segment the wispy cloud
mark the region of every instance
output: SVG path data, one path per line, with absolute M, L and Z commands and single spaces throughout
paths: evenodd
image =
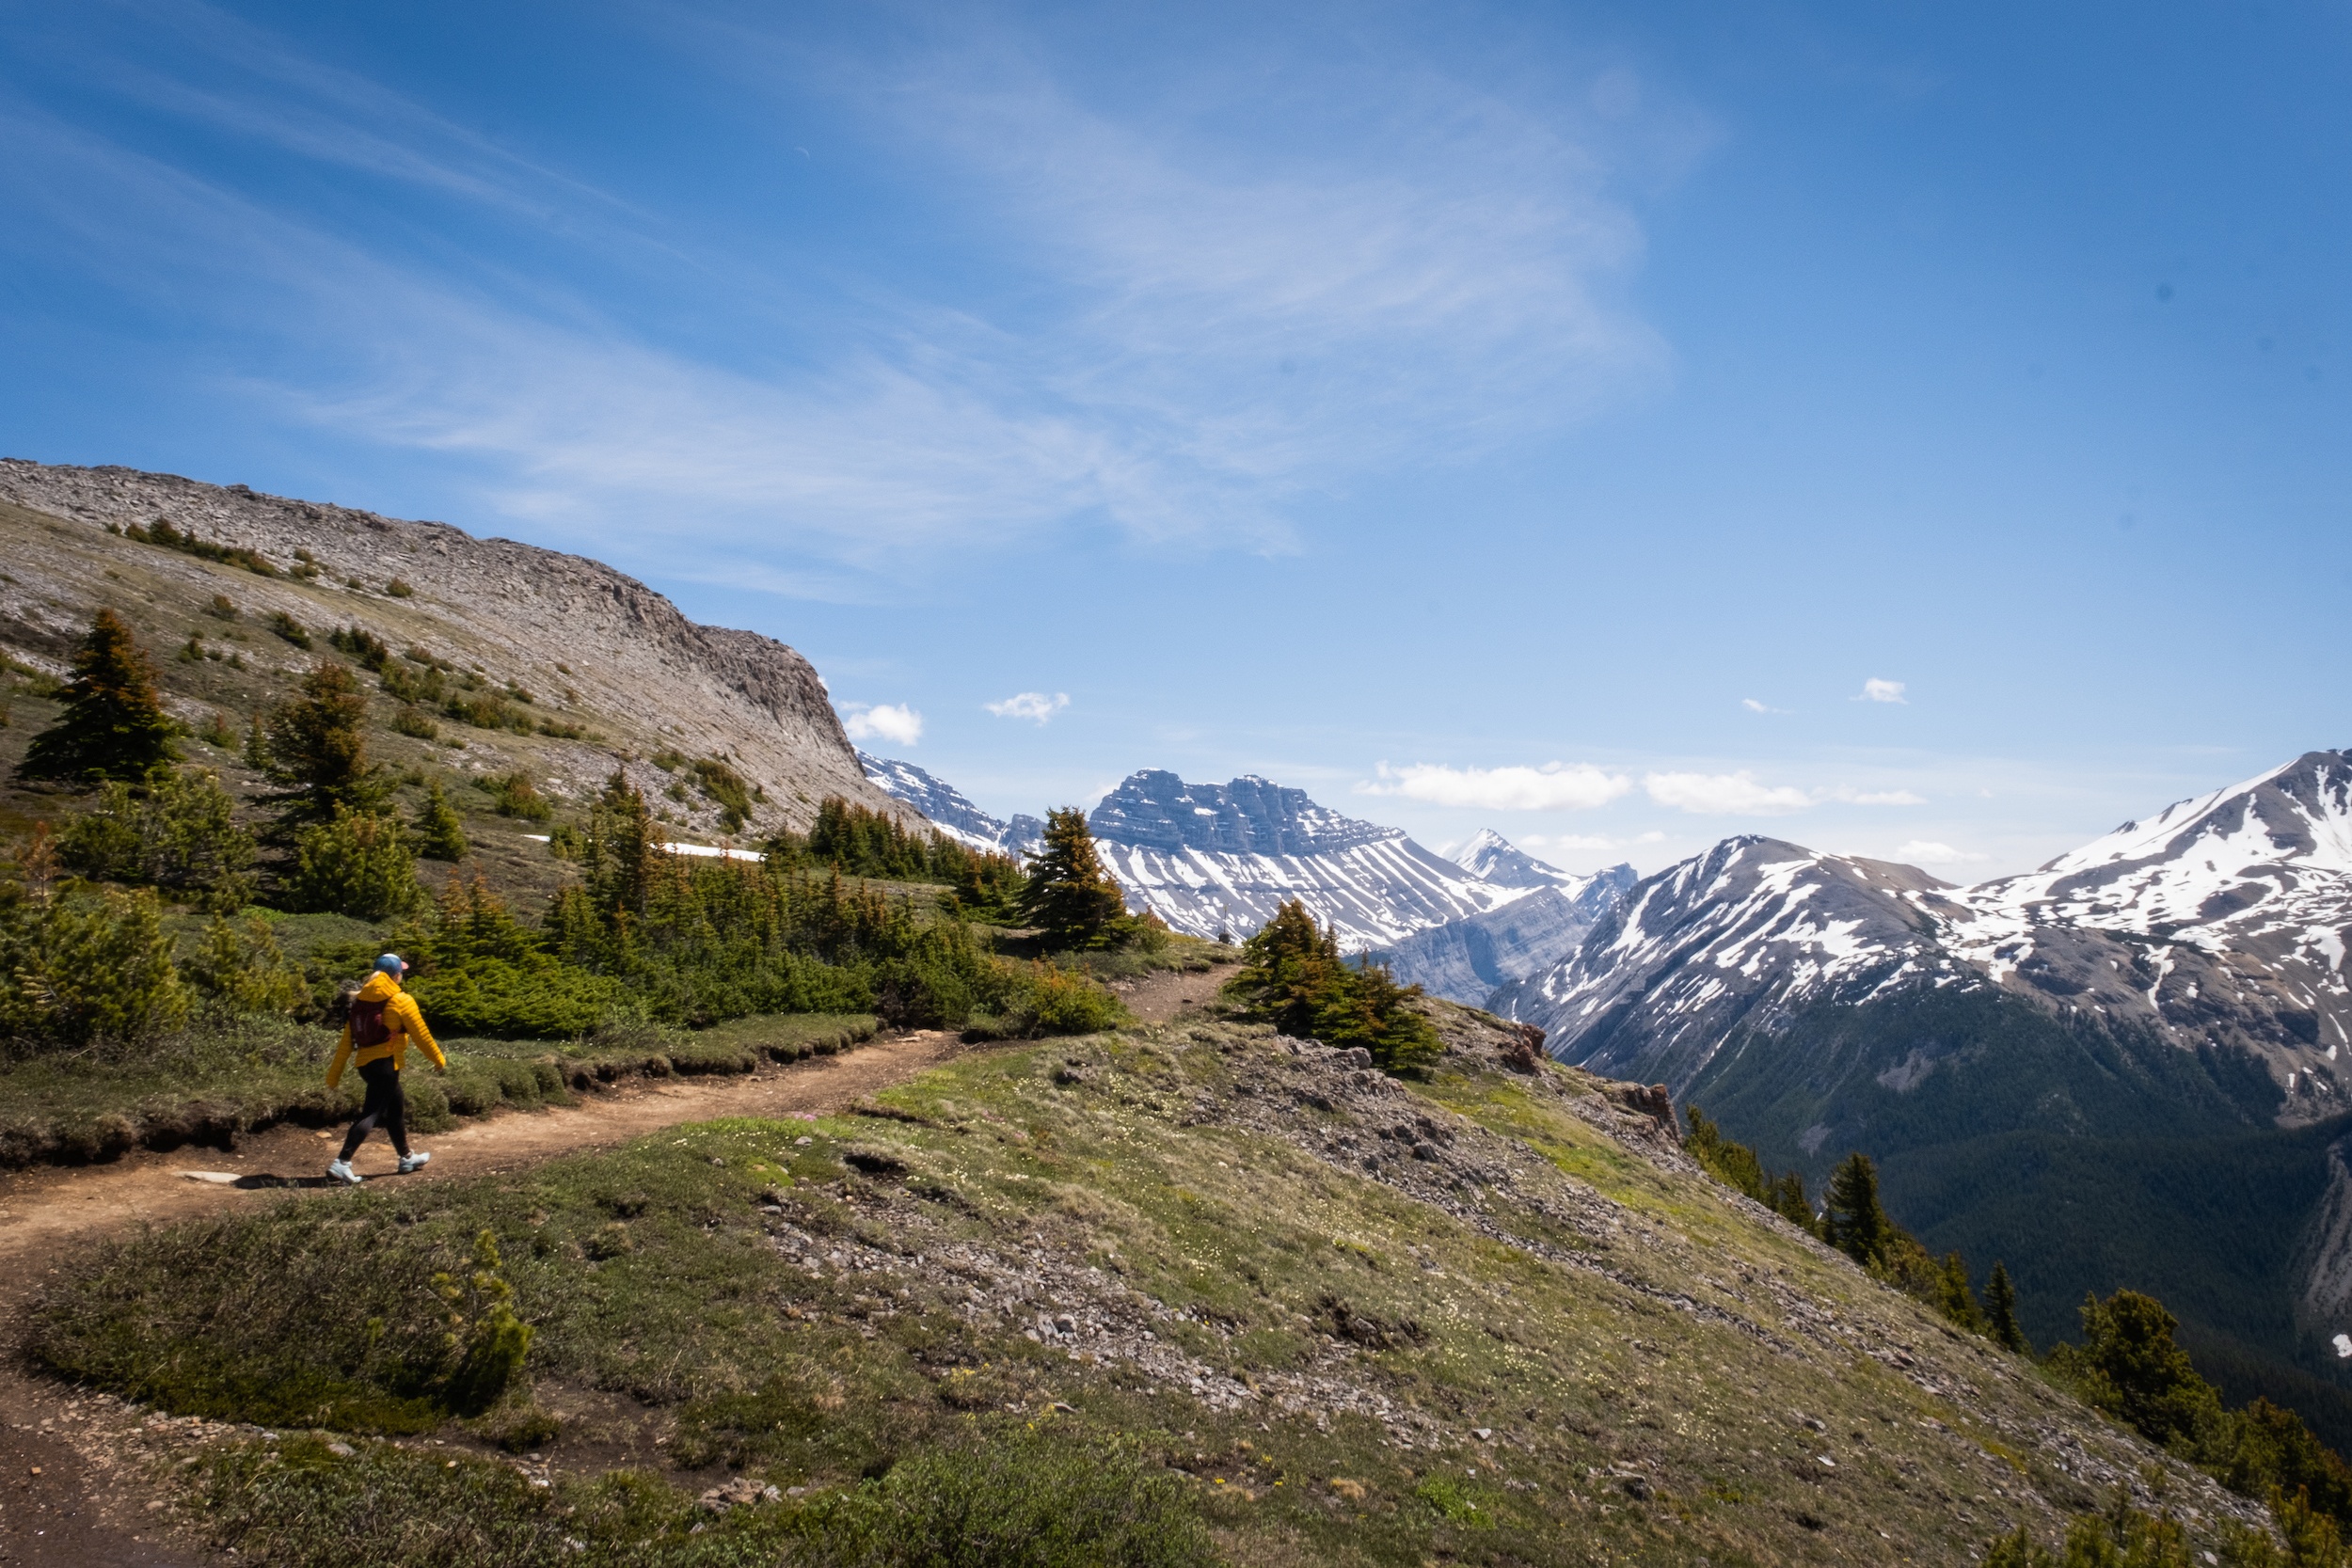
M 1376 780 L 1357 785 L 1361 793 L 1396 796 L 1438 805 L 1508 811 L 1548 811 L 1595 809 L 1629 792 L 1632 781 L 1590 766 L 1551 762 L 1539 767 L 1516 766 L 1488 769 L 1423 765 L 1392 768 L 1385 762 L 1378 765 Z
M 1899 862 L 1927 865 L 1977 863 L 1990 859 L 1984 854 L 1965 851 L 1937 841 L 1912 840 L 1896 847 L 1893 858 Z
M 908 747 L 918 745 L 924 726 L 922 716 L 907 705 L 850 705 L 843 709 L 844 727 L 850 736 L 856 740 L 879 739 Z
M 922 41 L 898 56 L 814 61 L 774 41 L 743 50 L 771 91 L 835 94 L 854 152 L 910 190 L 977 194 L 900 217 L 957 228 L 956 242 L 1021 286 L 1001 298 L 975 299 L 950 282 L 825 284 L 793 318 L 840 323 L 833 337 L 718 357 L 585 307 L 564 270 L 629 254 L 768 319 L 780 280 L 756 255 L 678 255 L 661 218 L 210 7 L 156 0 L 171 46 L 81 62 L 83 75 L 129 88 L 149 107 L 321 166 L 531 218 L 540 232 L 539 276 L 437 249 L 399 253 L 381 226 L 314 208 L 299 222 L 265 206 L 230 171 L 208 180 L 57 121 L 9 144 L 19 183 L 74 198 L 52 221 L 121 285 L 210 316 L 237 345 L 225 384 L 285 416 L 379 444 L 461 458 L 497 511 L 645 549 L 670 574 L 756 561 L 776 591 L 859 596 L 838 575 L 937 572 L 952 553 L 1073 526 L 1277 551 L 1293 548 L 1292 499 L 1344 490 L 1404 464 L 1443 463 L 1548 432 L 1661 382 L 1670 357 L 1657 335 L 1612 295 L 1644 248 L 1601 143 L 1545 103 L 1511 103 L 1395 51 L 1368 50 L 1293 107 L 1309 135 L 1254 138 L 1147 95 L 1084 103 L 1037 40 L 1010 36 L 983 52 Z M 691 531 L 691 559 L 675 560 L 652 542 Z
M 1069 706 L 1071 700 L 1067 693 L 1047 694 L 1035 691 L 1025 691 L 1006 700 L 984 704 L 985 710 L 995 716 L 1031 721 L 1041 726 L 1048 722 L 1056 714 Z
M 1875 677 L 1866 679 L 1861 691 L 1854 700 L 1883 704 L 1906 704 L 1906 683 Z
M 1768 705 L 1755 698 L 1741 698 L 1741 706 L 1751 712 L 1758 714 L 1785 715 L 1791 710 Z
M 1648 773 L 1643 783 L 1652 801 L 1693 814 L 1734 816 L 1780 816 L 1809 808 L 1815 801 L 1805 791 L 1788 786 L 1771 786 L 1759 783 L 1750 771 L 1743 770 L 1725 774 L 1705 774 L 1690 772 Z
M 1845 786 L 1839 786 L 1827 792 L 1827 799 L 1846 803 L 1874 806 L 1915 806 L 1928 803 L 1926 799 L 1907 789 L 1867 791 Z

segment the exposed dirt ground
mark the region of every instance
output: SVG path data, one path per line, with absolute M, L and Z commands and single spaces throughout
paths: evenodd
M 207 1148 L 136 1154 L 103 1166 L 34 1170 L 0 1176 L 0 1311 L 9 1355 L 0 1362 L 0 1568 L 193 1568 L 198 1560 L 141 1524 L 152 1497 L 143 1455 L 123 1448 L 117 1434 L 135 1422 L 128 1410 L 29 1374 L 13 1357 L 17 1313 L 75 1242 L 132 1227 L 208 1213 L 289 1189 L 328 1186 L 324 1172 L 342 1132 L 282 1127 L 240 1142 L 233 1153 Z M 392 1173 L 391 1148 L 378 1136 L 354 1163 L 370 1180 L 423 1181 L 502 1172 L 564 1154 L 618 1144 L 676 1123 L 725 1117 L 831 1113 L 920 1073 L 962 1048 L 951 1033 L 915 1032 L 881 1037 L 853 1051 L 742 1076 L 630 1081 L 571 1106 L 497 1114 L 411 1143 L 435 1156 L 427 1168 L 405 1178 Z M 1231 968 L 1205 973 L 1160 972 L 1113 987 L 1140 1022 L 1160 1023 L 1213 999 Z

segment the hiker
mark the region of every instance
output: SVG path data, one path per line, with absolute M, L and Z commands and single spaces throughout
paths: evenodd
M 407 1043 L 413 1038 L 430 1057 L 437 1072 L 446 1072 L 447 1059 L 427 1028 L 415 1000 L 402 990 L 399 982 L 408 967 L 397 955 L 387 953 L 377 959 L 373 971 L 351 1001 L 348 1020 L 326 1083 L 330 1090 L 338 1086 L 347 1061 L 355 1060 L 367 1090 L 361 1113 L 350 1128 L 338 1159 L 327 1167 L 331 1179 L 357 1185 L 361 1180 L 349 1163 L 372 1131 L 381 1124 L 398 1155 L 398 1173 L 409 1174 L 429 1162 L 429 1152 L 409 1150 L 405 1125 L 405 1099 L 400 1079 Z

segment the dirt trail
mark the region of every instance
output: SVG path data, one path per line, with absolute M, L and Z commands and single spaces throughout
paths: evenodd
M 564 1154 L 611 1146 L 685 1121 L 834 1112 L 945 1061 L 961 1048 L 952 1033 L 917 1032 L 882 1037 L 847 1053 L 744 1075 L 636 1081 L 585 1095 L 576 1106 L 495 1114 L 412 1142 L 435 1156 L 425 1169 L 406 1177 L 392 1175 L 389 1145 L 373 1138 L 354 1164 L 371 1181 L 424 1182 L 515 1170 Z M 152 1489 L 141 1453 L 125 1440 L 132 1419 L 123 1406 L 76 1394 L 26 1372 L 11 1358 L 0 1361 L 0 1568 L 195 1568 L 197 1558 L 147 1523 Z M 59 1266 L 72 1243 L 136 1226 L 224 1212 L 292 1190 L 329 1187 L 324 1172 L 342 1132 L 283 1127 L 241 1141 L 231 1153 L 205 1148 L 134 1155 L 103 1166 L 27 1170 L 0 1178 L 0 1336 L 13 1350 L 21 1307 Z M 1213 1000 L 1232 966 L 1204 973 L 1158 972 L 1113 987 L 1139 1021 L 1162 1023 Z
M 393 1175 L 390 1147 L 379 1134 L 365 1147 L 354 1164 L 368 1180 L 416 1182 L 504 1170 L 582 1149 L 608 1147 L 675 1123 L 725 1116 L 759 1117 L 833 1111 L 938 1064 L 959 1048 L 952 1033 L 916 1032 L 880 1038 L 852 1051 L 745 1075 L 628 1081 L 617 1088 L 590 1092 L 574 1106 L 499 1113 L 411 1142 L 434 1155 L 427 1167 L 406 1178 Z M 0 1303 L 10 1306 L 48 1270 L 40 1261 L 69 1238 L 219 1211 L 260 1193 L 331 1185 L 323 1172 L 338 1148 L 342 1129 L 313 1130 L 284 1126 L 241 1141 L 233 1152 L 190 1148 L 163 1154 L 138 1153 L 102 1166 L 38 1169 L 0 1178 Z
M 1215 1000 L 1220 987 L 1232 977 L 1236 964 L 1220 964 L 1208 972 L 1189 973 L 1156 971 L 1133 981 L 1115 982 L 1110 986 L 1141 1022 L 1167 1022 L 1186 1008 L 1203 1006 Z
M 834 1112 L 943 1062 L 961 1048 L 952 1033 L 917 1032 L 883 1037 L 850 1052 L 742 1076 L 636 1081 L 585 1097 L 576 1106 L 501 1113 L 411 1141 L 435 1155 L 425 1169 L 405 1178 L 391 1174 L 392 1153 L 378 1136 L 354 1163 L 372 1180 L 421 1182 L 506 1172 L 563 1154 L 612 1146 L 682 1121 Z M 0 1367 L 0 1568 L 190 1568 L 196 1559 L 145 1524 L 152 1488 L 138 1458 L 121 1441 L 128 1412 L 27 1374 L 11 1358 Z M 342 1132 L 282 1127 L 241 1142 L 232 1153 L 209 1148 L 137 1154 L 103 1166 L 24 1172 L 0 1177 L 0 1306 L 11 1352 L 23 1303 L 59 1267 L 71 1243 L 142 1224 L 180 1219 L 268 1200 L 284 1191 L 331 1185 L 323 1174 Z

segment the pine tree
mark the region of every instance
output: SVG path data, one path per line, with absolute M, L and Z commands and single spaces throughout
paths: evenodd
M 453 863 L 462 861 L 470 850 L 457 814 L 450 804 L 440 781 L 437 777 L 428 785 L 428 796 L 420 810 L 414 827 L 418 854 L 426 859 Z
M 1880 1202 L 1875 1166 L 1866 1154 L 1855 1150 L 1835 1169 L 1827 1191 L 1824 1239 L 1864 1266 L 1884 1261 L 1893 1227 Z
M 153 668 L 126 626 L 111 609 L 100 609 L 72 662 L 72 676 L 62 690 L 64 708 L 53 725 L 32 739 L 17 770 L 19 778 L 61 780 L 91 784 L 106 779 L 135 781 L 176 758 L 171 723 L 155 694 Z
M 1073 950 L 1107 946 L 1115 937 L 1123 910 L 1123 892 L 1102 863 L 1083 811 L 1073 807 L 1049 811 L 1042 849 L 1032 863 L 1021 904 L 1021 917 L 1041 929 L 1047 948 Z
M 278 796 L 281 826 L 288 829 L 333 820 L 339 810 L 365 815 L 379 805 L 388 790 L 367 759 L 363 722 L 368 705 L 350 668 L 326 659 L 302 679 L 299 696 L 272 708 L 265 721 L 270 776 L 287 788 Z
M 2030 1355 L 2033 1350 L 2017 1319 L 2015 1289 L 2003 1262 L 1995 1260 L 1983 1295 L 1991 1336 L 2006 1349 L 2017 1354 Z

